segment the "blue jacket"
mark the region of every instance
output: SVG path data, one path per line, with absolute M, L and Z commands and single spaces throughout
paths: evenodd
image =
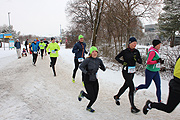
M 37 44 L 33 43 L 31 45 L 31 49 L 34 53 L 35 52 L 39 51 L 39 45 L 36 43 Z
M 84 43 L 78 42 L 74 45 L 74 46 L 72 50 L 73 53 L 75 53 L 75 59 L 82 58 L 84 58 L 84 53 L 88 54 L 86 53 L 89 53 L 85 50 L 86 46 L 86 43 L 82 42 Z
M 18 42 L 16 41 L 14 45 L 16 48 L 16 49 L 20 49 L 21 47 L 21 46 L 20 42 Z

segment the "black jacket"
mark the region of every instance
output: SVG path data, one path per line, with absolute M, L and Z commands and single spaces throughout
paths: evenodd
M 115 58 L 117 61 L 123 65 L 124 64 L 123 68 L 126 66 L 135 66 L 136 64 L 136 62 L 139 62 L 137 63 L 142 64 L 142 60 L 139 52 L 137 49 L 135 49 L 132 51 L 131 52 L 130 48 L 126 48 L 126 49 L 120 52 Z M 119 58 L 123 57 L 123 60 Z M 127 63 L 125 66 L 124 62 Z
M 28 45 L 28 41 L 26 39 L 25 44 L 26 47 Z
M 81 64 L 79 67 L 82 72 L 86 75 L 86 79 L 88 76 L 88 81 L 96 81 L 97 80 L 96 75 L 97 72 L 99 68 L 104 71 L 106 70 L 106 69 L 101 59 L 99 58 L 95 58 L 89 57 L 91 58 L 86 58 Z
M 86 43 L 82 42 L 81 44 L 81 42 L 77 42 L 74 46 L 72 50 L 73 53 L 75 53 L 75 59 L 82 58 L 84 58 L 84 53 L 88 54 L 86 53 L 88 53 L 86 50 Z

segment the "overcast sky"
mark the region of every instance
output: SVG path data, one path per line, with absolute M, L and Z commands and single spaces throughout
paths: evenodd
M 68 25 L 68 23 L 65 12 L 66 5 L 69 0 L 0 0 L 0 26 L 5 25 L 3 24 L 9 25 L 8 18 L 8 12 L 10 12 L 10 24 L 13 25 L 14 29 L 21 32 L 21 35 L 29 35 L 29 34 L 41 36 L 56 36 L 60 35 L 60 24 L 62 29 L 66 29 Z M 155 22 L 149 21 L 145 21 L 144 19 L 143 24 L 151 24 Z
M 8 18 L 8 12 L 10 12 L 10 24 L 13 25 L 14 29 L 21 32 L 21 35 L 26 35 L 30 34 L 42 36 L 55 36 L 60 35 L 60 23 L 62 29 L 65 29 L 68 24 L 66 17 L 65 11 L 67 0 L 0 0 L 0 26 L 5 25 L 3 24 L 9 25 Z

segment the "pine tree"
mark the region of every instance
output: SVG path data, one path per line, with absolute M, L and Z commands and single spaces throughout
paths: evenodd
M 180 0 L 164 0 L 164 4 L 165 6 L 163 8 L 164 12 L 160 14 L 160 16 L 158 20 L 158 23 L 160 31 L 163 36 L 167 38 L 170 37 L 171 41 L 171 42 L 170 46 L 172 47 L 174 46 L 175 32 L 180 31 Z

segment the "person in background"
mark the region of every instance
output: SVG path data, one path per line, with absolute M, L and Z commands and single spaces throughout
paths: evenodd
M 74 62 L 75 67 L 73 71 L 72 82 L 75 83 L 76 72 L 77 72 L 80 62 L 81 64 L 85 58 L 84 53 L 88 54 L 86 53 L 88 53 L 86 50 L 86 43 L 84 43 L 84 36 L 83 35 L 79 35 L 78 38 L 79 41 L 75 44 L 72 50 L 72 53 L 75 53 Z M 83 80 L 84 75 L 82 72 L 82 80 Z M 84 86 L 84 82 L 82 81 L 82 82 Z
M 31 44 L 33 43 L 29 43 L 29 53 L 32 54 L 31 49 Z
M 24 56 L 27 56 L 26 50 L 27 49 L 23 48 L 22 54 L 22 58 Z
M 174 78 L 170 80 L 169 85 L 169 94 L 167 102 L 167 104 L 161 103 L 162 102 L 156 103 L 158 102 L 152 102 L 149 100 L 147 100 L 145 106 L 143 108 L 143 113 L 146 115 L 150 109 L 151 110 L 153 108 L 154 108 L 158 110 L 163 111 L 167 113 L 171 113 L 178 105 L 180 102 L 180 56 L 179 56 L 176 62 L 174 70 Z
M 41 55 L 41 59 L 43 59 L 44 49 L 46 45 L 43 41 L 42 39 L 41 42 L 39 44 Z
M 159 73 L 160 69 L 160 64 L 163 64 L 164 62 L 165 61 L 161 59 L 159 54 L 159 50 L 161 45 L 161 41 L 156 39 L 152 41 L 153 47 L 150 47 L 149 51 L 148 49 L 147 62 L 147 66 L 145 72 L 145 84 L 142 84 L 137 87 L 136 86 L 135 92 L 136 92 L 141 89 L 147 89 L 150 85 L 152 81 L 152 79 L 155 83 L 156 87 L 156 95 L 159 103 L 160 101 L 161 103 L 161 82 Z
M 39 45 L 37 44 L 37 40 L 35 39 L 33 43 L 31 45 L 31 50 L 33 58 L 33 63 L 32 63 L 35 67 L 36 65 L 35 66 L 36 63 L 39 49 Z
M 28 42 L 28 38 L 25 42 L 26 51 L 28 52 L 28 46 L 27 48 Z
M 94 111 L 96 110 L 92 109 L 92 105 L 93 105 L 97 98 L 99 89 L 99 85 L 97 77 L 96 76 L 98 75 L 96 75 L 99 69 L 99 68 L 104 71 L 106 70 L 106 69 L 101 59 L 97 57 L 98 53 L 98 49 L 94 46 L 93 45 L 90 49 L 90 56 L 83 61 L 79 67 L 82 72 L 84 73 L 84 77 L 83 79 L 85 88 L 87 93 L 86 94 L 83 90 L 81 91 L 79 97 L 78 95 L 78 100 L 81 101 L 83 97 L 85 97 L 89 100 L 90 100 L 89 104 L 87 106 L 86 110 L 90 111 L 91 112 L 96 112 Z
M 44 40 L 45 45 L 46 43 L 45 50 L 45 55 L 47 55 L 47 53 L 46 49 L 49 43 L 46 39 L 45 37 Z
M 53 36 L 51 39 L 51 42 L 46 49 L 48 53 L 49 55 L 50 53 L 50 60 L 51 58 L 50 67 L 52 67 L 52 68 L 54 75 L 55 76 L 56 76 L 55 65 L 57 60 L 58 54 L 59 56 L 58 52 L 60 49 L 59 45 L 55 42 L 55 38 Z
M 136 108 L 136 106 L 134 104 L 134 85 L 133 81 L 134 75 L 136 71 L 135 66 L 136 66 L 136 62 L 139 62 L 137 63 L 142 64 L 142 61 L 139 51 L 136 49 L 135 48 L 137 44 L 137 42 L 136 38 L 132 37 L 129 39 L 129 43 L 128 48 L 127 48 L 119 53 L 115 58 L 117 61 L 123 65 L 122 72 L 123 76 L 125 80 L 124 84 L 120 89 L 117 95 L 114 96 L 115 101 L 117 105 L 120 105 L 119 98 L 125 91 L 128 87 L 129 89 L 129 99 L 131 106 L 131 112 L 134 113 L 138 113 L 140 110 Z M 122 60 L 119 58 L 123 57 L 123 60 Z
M 19 39 L 17 39 L 15 43 L 14 42 L 14 46 L 16 47 L 17 56 L 19 60 L 21 57 L 21 42 L 20 44 Z

